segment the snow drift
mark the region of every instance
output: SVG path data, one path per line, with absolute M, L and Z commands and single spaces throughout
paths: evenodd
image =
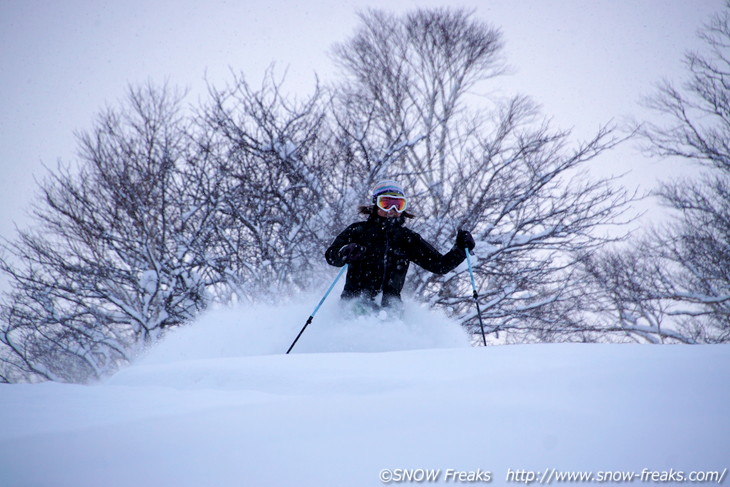
M 410 475 L 438 474 L 430 484 L 483 483 L 487 472 L 492 485 L 528 481 L 527 472 L 581 471 L 595 475 L 601 472 L 721 471 L 729 466 L 730 420 L 727 416 L 730 346 L 544 345 L 471 348 L 457 325 L 441 315 L 409 303 L 404 320 L 340 319 L 336 305 L 325 306 L 290 355 L 283 354 L 312 310 L 308 297 L 303 303 L 210 311 L 198 323 L 172 334 L 133 365 L 103 383 L 92 386 L 54 384 L 10 385 L 0 387 L 0 486 L 26 486 L 375 486 Z M 449 471 L 466 473 L 461 481 L 445 475 Z

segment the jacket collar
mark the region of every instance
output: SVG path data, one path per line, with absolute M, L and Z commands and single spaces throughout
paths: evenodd
M 368 222 L 386 230 L 395 228 L 399 228 L 403 226 L 405 222 L 405 217 L 402 215 L 397 217 L 389 218 L 385 218 L 378 215 L 378 214 L 374 212 L 369 215 L 367 220 Z

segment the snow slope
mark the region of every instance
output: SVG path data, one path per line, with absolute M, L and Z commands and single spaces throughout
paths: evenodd
M 384 480 L 439 475 L 435 485 L 475 484 L 489 479 L 493 485 L 532 480 L 531 472 L 553 476 L 562 471 L 619 472 L 719 471 L 730 466 L 730 388 L 730 347 L 565 344 L 471 348 L 458 326 L 444 317 L 410 304 L 404 322 L 370 319 L 342 320 L 336 306 L 324 307 L 290 355 L 283 354 L 307 318 L 313 300 L 306 296 L 301 303 L 210 312 L 194 325 L 177 331 L 136 363 L 105 382 L 91 386 L 52 384 L 0 386 L 0 486 L 96 487 L 143 486 L 378 486 Z M 459 478 L 447 469 L 466 472 Z

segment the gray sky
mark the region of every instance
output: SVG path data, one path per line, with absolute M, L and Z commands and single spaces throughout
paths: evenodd
M 514 71 L 497 82 L 498 89 L 506 94 L 519 92 L 532 96 L 559 127 L 574 128 L 576 138 L 587 137 L 604 121 L 643 114 L 636 101 L 663 77 L 680 78 L 683 52 L 701 45 L 695 36 L 697 29 L 725 4 L 722 0 L 466 0 L 462 1 L 350 0 L 295 1 L 291 0 L 111 0 L 0 0 L 0 237 L 15 238 L 14 223 L 25 227 L 27 210 L 37 192 L 35 180 L 44 178 L 43 164 L 54 169 L 58 160 L 74 161 L 76 143 L 74 132 L 90 128 L 96 114 L 106 105 L 114 105 L 124 97 L 128 84 L 165 81 L 191 89 L 192 101 L 204 90 L 206 76 L 217 87 L 230 80 L 229 69 L 244 72 L 248 80 L 258 82 L 270 62 L 289 69 L 287 89 L 309 91 L 313 86 L 315 72 L 325 79 L 333 73 L 328 51 L 332 44 L 347 39 L 357 23 L 356 10 L 371 7 L 399 12 L 422 6 L 462 6 L 474 9 L 478 17 L 502 29 L 506 45 L 505 57 Z M 600 161 L 612 171 L 633 170 L 628 182 L 648 186 L 666 173 L 666 163 L 644 159 L 638 152 L 626 148 Z

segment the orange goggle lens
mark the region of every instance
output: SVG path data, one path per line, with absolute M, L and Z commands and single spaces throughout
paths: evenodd
M 398 213 L 404 212 L 407 206 L 407 202 L 406 198 L 402 196 L 385 195 L 381 195 L 377 197 L 376 203 L 379 208 L 385 211 L 389 211 L 391 208 L 396 210 Z

